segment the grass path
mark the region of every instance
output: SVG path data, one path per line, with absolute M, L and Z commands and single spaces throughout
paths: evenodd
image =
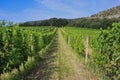
M 56 37 L 54 41 L 54 44 L 53 44 L 48 52 L 48 54 L 45 59 L 41 61 L 39 66 L 37 67 L 32 71 L 31 72 L 26 78 L 25 80 L 100 80 L 92 74 L 94 73 L 89 72 L 87 68 L 86 70 L 86 67 L 81 63 L 80 62 L 74 54 L 73 52 L 69 47 L 63 38 L 61 34 L 60 29 L 58 29 Z
M 39 66 L 38 66 L 33 70 L 32 70 L 28 76 L 27 75 L 25 80 L 58 80 L 58 71 L 57 73 L 58 67 L 58 57 L 57 59 L 58 55 L 58 34 L 56 34 L 55 37 L 53 44 L 48 51 L 46 56 L 45 59 L 44 59 L 41 61 L 40 62 Z

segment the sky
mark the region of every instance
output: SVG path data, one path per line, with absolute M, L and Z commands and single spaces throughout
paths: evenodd
M 91 15 L 107 9 L 114 7 L 118 5 L 120 5 L 120 0 L 0 0 L 0 20 L 3 20 L 17 22 L 23 22 L 27 21 L 42 20 L 52 18 L 54 17 L 59 18 L 66 18 L 71 19 L 76 18 L 87 17 Z

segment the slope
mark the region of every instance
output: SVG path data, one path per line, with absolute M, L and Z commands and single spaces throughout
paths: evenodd
M 116 6 L 116 7 L 111 8 L 104 11 L 102 11 L 98 13 L 91 16 L 92 17 L 100 18 L 98 17 L 103 18 L 119 18 L 120 16 L 120 6 Z

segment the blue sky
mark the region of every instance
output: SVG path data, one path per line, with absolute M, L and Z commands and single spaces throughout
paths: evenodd
M 86 17 L 99 12 L 103 10 L 105 10 L 115 6 L 120 5 L 120 0 L 0 0 L 0 20 L 4 20 L 3 19 L 8 21 L 19 22 L 29 21 L 38 20 L 48 19 L 53 17 L 62 18 L 75 18 Z

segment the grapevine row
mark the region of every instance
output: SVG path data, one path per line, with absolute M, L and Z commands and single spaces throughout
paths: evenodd
M 89 67 L 93 69 L 93 71 L 99 74 L 101 72 L 103 76 L 106 80 L 106 78 L 107 78 L 115 80 L 119 80 L 120 78 L 120 23 L 113 23 L 112 28 L 112 29 L 109 28 L 105 30 L 95 30 L 91 29 L 77 28 L 73 28 L 67 27 L 69 28 L 64 28 L 61 30 L 63 35 L 65 38 L 68 44 L 81 56 L 85 59 L 86 45 L 86 37 L 88 37 L 88 45 L 89 43 L 88 50 L 88 60 L 87 65 L 88 63 Z M 106 76 L 108 77 L 104 77 L 104 76 Z
M 0 69 L 0 73 L 11 71 L 13 70 L 11 69 L 17 68 L 19 71 L 19 67 L 21 64 L 22 63 L 24 64 L 27 60 L 30 55 L 30 57 L 34 56 L 34 58 L 39 59 L 41 59 L 37 57 L 43 55 L 39 53 L 41 49 L 47 46 L 51 41 L 54 36 L 54 35 L 56 31 L 55 29 L 49 30 L 49 32 L 45 33 L 46 32 L 42 32 L 42 33 L 37 31 L 33 29 L 33 30 L 24 29 L 17 27 L 9 28 L 3 27 L 5 28 L 0 28 L 0 54 L 1 58 L 0 65 L 1 63 Z

